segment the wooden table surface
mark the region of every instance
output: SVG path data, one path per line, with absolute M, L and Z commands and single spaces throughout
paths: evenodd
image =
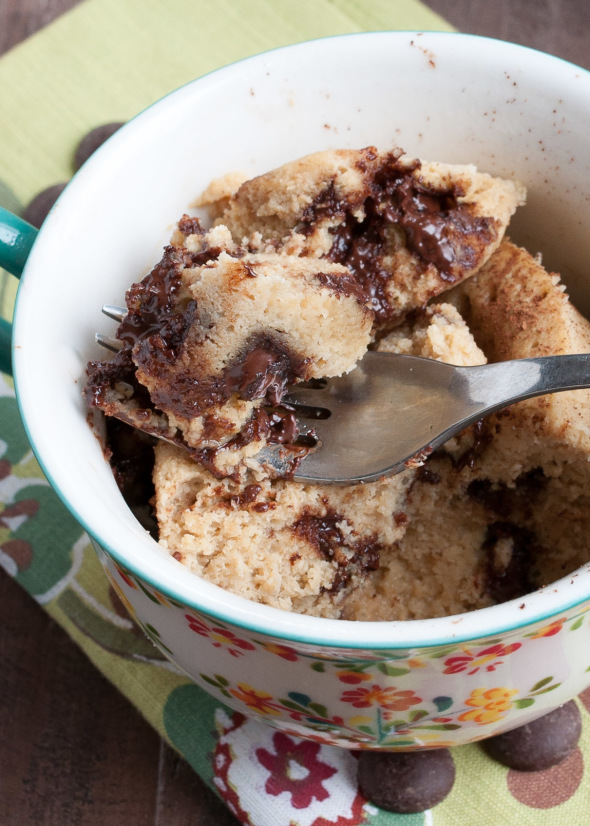
M 40 824 L 47 826 L 120 826 L 237 826 L 235 819 L 191 770 L 154 732 L 129 703 L 100 675 L 59 627 L 0 568 L 0 825 L 5 826 Z M 590 4 L 585 0 L 429 0 L 427 4 L 462 31 L 502 38 L 553 53 L 590 69 Z M 80 0 L 0 0 L 0 55 L 77 4 Z

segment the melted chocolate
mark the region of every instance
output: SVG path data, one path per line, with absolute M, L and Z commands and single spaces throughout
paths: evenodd
M 336 217 L 344 217 L 350 209 L 350 205 L 346 202 L 336 190 L 334 181 L 331 181 L 326 188 L 319 193 L 309 206 L 307 206 L 301 215 L 297 228 L 298 232 L 306 236 L 310 235 L 314 230 L 317 223 L 326 220 L 331 220 Z
M 106 450 L 115 479 L 125 501 L 140 523 L 157 539 L 157 523 L 150 503 L 155 495 L 155 490 L 152 478 L 154 459 L 153 449 L 155 440 L 148 435 L 112 417 L 106 417 Z
M 318 555 L 330 561 L 336 562 L 338 569 L 332 585 L 331 590 L 338 590 L 346 584 L 350 577 L 354 568 L 360 568 L 365 571 L 375 570 L 379 567 L 381 544 L 377 542 L 374 536 L 364 538 L 360 537 L 353 542 L 345 537 L 339 525 L 344 520 L 343 516 L 330 509 L 324 516 L 305 511 L 292 526 L 292 530 L 296 535 L 310 544 L 316 551 Z M 354 551 L 351 556 L 350 550 Z
M 492 439 L 492 435 L 489 429 L 489 419 L 483 418 L 476 421 L 471 427 L 471 431 L 473 438 L 473 444 L 458 457 L 452 460 L 455 467 L 460 470 L 466 467 L 473 468 L 475 463 Z
M 298 357 L 289 351 L 282 343 L 268 335 L 257 335 L 247 342 L 241 355 L 218 376 L 199 375 L 192 366 L 185 370 L 168 371 L 169 362 L 175 360 L 178 349 L 192 322 L 192 306 L 188 305 L 186 314 L 180 317 L 178 328 L 162 325 L 160 334 L 143 340 L 134 350 L 134 361 L 156 379 L 156 386 L 151 389 L 151 398 L 156 407 L 166 410 L 173 410 L 177 415 L 191 419 L 206 411 L 223 405 L 235 393 L 241 398 L 248 401 L 263 399 L 271 406 L 278 405 L 288 385 L 303 376 L 307 360 Z
M 383 267 L 381 263 L 386 241 L 381 222 L 371 218 L 372 204 L 370 200 L 365 206 L 368 211 L 367 218 L 360 223 L 351 215 L 347 215 L 342 223 L 332 231 L 333 243 L 330 252 L 326 255 L 330 260 L 347 266 L 358 282 L 366 298 L 368 305 L 375 314 L 376 320 L 383 322 L 389 318 L 391 309 L 385 287 L 391 278 L 391 272 Z
M 239 507 L 250 504 L 255 501 L 258 495 L 262 489 L 260 485 L 255 483 L 247 485 L 239 494 L 232 495 L 229 500 L 231 504 Z
M 84 392 L 90 407 L 104 407 L 108 394 L 117 384 L 122 383 L 131 387 L 133 397 L 145 410 L 153 410 L 155 404 L 149 398 L 145 389 L 135 379 L 136 368 L 131 352 L 139 350 L 145 359 L 147 351 L 152 352 L 159 363 L 172 361 L 183 342 L 196 310 L 195 302 L 188 302 L 181 312 L 176 312 L 176 296 L 180 287 L 182 270 L 187 267 L 200 265 L 218 256 L 220 250 L 206 248 L 194 254 L 183 248 L 167 246 L 161 260 L 142 281 L 131 286 L 126 295 L 127 314 L 120 324 L 116 336 L 123 344 L 122 350 L 109 362 L 91 362 L 88 366 L 88 381 Z M 184 216 L 179 225 L 183 230 L 203 234 L 198 220 Z
M 117 337 L 131 348 L 148 337 L 162 335 L 165 342 L 168 336 L 166 327 L 172 320 L 172 329 L 182 321 L 171 317 L 179 315 L 176 306 L 176 297 L 181 285 L 181 274 L 184 268 L 200 266 L 218 257 L 221 249 L 206 247 L 198 253 L 192 253 L 184 248 L 167 246 L 161 260 L 142 281 L 132 285 L 125 296 L 128 312 L 117 330 Z M 180 316 L 184 314 L 187 308 L 182 308 Z M 199 228 L 201 235 L 203 231 Z
M 195 234 L 200 235 L 204 235 L 204 231 L 198 218 L 184 214 L 178 224 L 179 229 L 185 237 Z
M 548 481 L 541 468 L 537 468 L 522 475 L 516 479 L 513 487 L 509 487 L 503 483 L 492 484 L 489 479 L 477 479 L 472 481 L 467 488 L 467 492 L 471 499 L 480 503 L 494 514 L 502 519 L 519 520 L 530 518 L 535 506 L 535 500 L 538 495 L 546 486 Z
M 321 285 L 336 295 L 343 295 L 346 297 L 353 297 L 360 303 L 366 302 L 366 295 L 355 277 L 350 274 L 318 273 L 314 277 Z
M 532 564 L 539 551 L 539 547 L 533 532 L 507 521 L 499 521 L 488 526 L 483 548 L 487 558 L 485 564 L 486 591 L 497 604 L 528 594 L 536 587 L 531 577 L 531 570 Z M 505 568 L 499 568 L 495 560 L 495 551 L 497 543 L 502 540 L 510 540 L 512 544 L 512 552 L 510 560 Z
M 267 443 L 284 445 L 285 455 L 285 466 L 289 467 L 284 477 L 292 476 L 304 457 L 308 454 L 310 449 L 296 444 L 299 429 L 293 411 L 283 406 L 270 409 L 257 408 L 250 419 L 242 428 L 239 433 L 222 446 L 218 447 L 189 449 L 190 455 L 217 478 L 222 478 L 227 474 L 219 472 L 217 465 L 219 456 L 224 452 L 234 449 L 239 449 L 255 441 L 266 439 Z M 235 477 L 238 481 L 238 476 L 234 473 Z
M 126 296 L 128 312 L 118 328 L 117 337 L 124 343 L 121 351 L 109 362 L 90 362 L 85 394 L 89 405 L 141 427 L 143 422 L 148 430 L 158 435 L 162 424 L 162 409 L 190 419 L 222 405 L 235 393 L 244 400 L 262 399 L 275 410 L 257 412 L 227 447 L 239 447 L 264 436 L 272 443 L 287 444 L 295 439 L 299 432 L 293 411 L 278 407 L 288 385 L 303 376 L 307 360 L 295 356 L 282 343 L 268 335 L 256 335 L 246 344 L 243 354 L 219 376 L 200 376 L 192 370 L 170 370 L 176 365 L 180 351 L 195 320 L 197 308 L 195 301 L 178 301 L 182 272 L 185 267 L 199 266 L 219 256 L 220 250 L 206 247 L 198 253 L 192 253 L 183 248 L 168 246 L 160 261 L 144 279 L 130 288 Z M 190 450 L 192 456 L 213 472 L 218 449 Z M 198 220 L 184 216 L 179 223 L 179 230 L 185 234 L 204 234 Z M 155 386 L 150 393 L 137 379 L 136 365 L 155 379 Z M 125 401 L 132 402 L 127 420 Z M 160 423 L 149 422 L 155 412 Z M 186 446 L 180 434 L 176 443 Z M 255 278 L 255 272 L 247 273 Z
M 307 360 L 297 358 L 290 353 L 286 347 L 269 336 L 257 336 L 247 345 L 245 355 L 226 370 L 224 376 L 227 399 L 234 392 L 246 400 L 265 398 L 272 407 L 279 404 L 288 384 L 303 376 L 303 370 Z
M 109 361 L 92 361 L 88 363 L 87 368 L 88 379 L 83 393 L 90 407 L 98 407 L 103 408 L 108 407 L 108 391 L 114 388 L 116 384 L 120 383 L 129 388 L 129 393 L 139 397 L 142 391 L 141 407 L 151 406 L 148 391 L 137 382 L 135 374 L 135 366 L 132 361 L 129 348 L 124 348 Z
M 420 482 L 433 485 L 441 483 L 441 476 L 436 472 L 432 470 L 426 466 L 421 466 L 416 469 L 416 477 Z
M 354 214 L 359 205 L 346 203 L 338 194 L 332 182 L 303 213 L 298 231 L 308 235 L 319 220 L 334 220 L 332 247 L 327 256 L 330 260 L 346 265 L 360 284 L 378 321 L 387 321 L 392 312 L 385 288 L 392 277 L 392 271 L 383 265 L 383 257 L 394 243 L 390 231 L 395 225 L 404 231 L 406 247 L 423 261 L 424 268 L 431 264 L 437 268 L 441 278 L 451 284 L 459 278 L 462 271 L 474 268 L 480 260 L 482 249 L 497 237 L 495 219 L 475 215 L 471 206 L 458 202 L 462 191 L 457 187 L 437 188 L 425 184 L 416 173 L 421 169 L 418 161 L 409 167 L 399 164 L 400 153 L 390 153 L 368 186 L 370 192 L 363 205 L 365 217 L 360 223 Z

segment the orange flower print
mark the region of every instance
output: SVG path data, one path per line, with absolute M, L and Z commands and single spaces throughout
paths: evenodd
M 557 620 L 548 625 L 541 628 L 535 633 L 531 635 L 531 639 L 537 639 L 552 636 L 560 632 L 565 622 L 565 618 Z
M 267 642 L 262 645 L 264 645 L 264 649 L 279 656 L 284 659 L 290 661 L 297 661 L 298 657 L 297 652 L 291 647 L 276 643 Z
M 395 687 L 391 687 L 383 688 L 377 685 L 373 685 L 370 687 L 361 687 L 344 692 L 341 698 L 342 701 L 350 703 L 356 708 L 367 708 L 375 705 L 393 711 L 403 711 L 408 710 L 411 706 L 422 703 L 421 698 L 417 697 L 413 691 L 409 690 L 399 690 Z
M 280 712 L 273 701 L 272 695 L 255 689 L 249 685 L 244 683 L 239 683 L 236 689 L 230 689 L 230 693 L 237 699 L 244 703 L 252 710 L 264 714 L 279 715 Z
M 473 690 L 469 698 L 465 701 L 467 706 L 471 706 L 472 710 L 466 711 L 457 718 L 461 721 L 472 721 L 480 725 L 485 725 L 501 719 L 514 705 L 511 698 L 519 692 L 515 689 L 511 690 L 503 687 L 495 687 L 488 689 L 479 688 Z
M 219 648 L 226 646 L 229 653 L 234 657 L 241 656 L 247 650 L 255 650 L 254 645 L 247 641 L 238 637 L 230 630 L 220 627 L 210 627 L 201 620 L 188 614 L 184 614 L 187 620 L 190 628 L 201 636 L 207 637 L 211 640 L 214 647 Z
M 372 675 L 370 673 L 360 672 L 349 670 L 342 670 L 338 675 L 338 679 L 342 682 L 354 685 L 356 685 L 362 682 L 370 680 Z
M 494 671 L 496 667 L 502 663 L 502 658 L 517 650 L 522 646 L 519 642 L 508 645 L 496 644 L 478 651 L 473 651 L 467 648 L 460 654 L 449 657 L 444 661 L 445 667 L 443 673 L 448 674 L 456 674 L 467 670 L 467 675 L 473 675 L 482 668 L 489 672 Z

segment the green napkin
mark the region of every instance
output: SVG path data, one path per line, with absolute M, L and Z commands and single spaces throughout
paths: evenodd
M 498 826 L 509 823 L 559 826 L 586 823 L 590 804 L 590 784 L 583 761 L 590 755 L 590 690 L 579 699 L 585 725 L 578 750 L 559 767 L 532 775 L 509 771 L 490 760 L 476 745 L 452 749 L 458 775 L 451 795 L 431 811 L 417 815 L 396 815 L 376 809 L 359 795 L 355 782 L 354 757 L 342 750 L 291 739 L 225 708 L 189 681 L 164 659 L 132 621 L 106 579 L 89 542 L 48 485 L 32 455 L 20 423 L 11 380 L 0 376 L 0 562 L 72 637 L 98 668 L 132 701 L 153 726 L 224 799 L 241 822 L 253 826 L 338 826 L 413 824 Z M 451 30 L 449 24 L 414 0 L 169 0 L 88 0 L 0 60 L 0 204 L 17 212 L 41 189 L 71 177 L 73 153 L 78 142 L 91 128 L 106 122 L 126 120 L 172 89 L 212 69 L 266 49 L 321 36 L 368 30 L 397 29 Z M 285 773 L 281 750 L 297 749 L 311 780 L 297 782 Z M 9 319 L 14 301 L 15 279 L 3 273 L 0 277 L 0 312 Z M 268 755 L 260 764 L 250 758 L 252 753 Z

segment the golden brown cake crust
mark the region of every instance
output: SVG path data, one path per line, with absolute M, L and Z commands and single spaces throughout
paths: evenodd
M 478 172 L 474 166 L 442 164 L 407 158 L 398 148 L 385 153 L 370 147 L 360 150 L 335 150 L 312 154 L 242 184 L 232 197 L 211 206 L 218 222 L 228 226 L 234 237 L 251 248 L 277 249 L 307 257 L 327 258 L 345 264 L 362 284 L 379 328 L 389 327 L 413 309 L 424 306 L 427 301 L 477 271 L 499 245 L 512 213 L 526 198 L 522 185 Z

